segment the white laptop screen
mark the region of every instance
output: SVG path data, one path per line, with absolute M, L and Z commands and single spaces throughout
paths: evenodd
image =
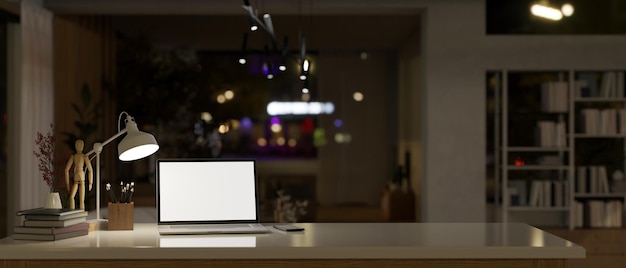
M 200 160 L 178 161 L 159 161 L 157 170 L 159 222 L 205 222 L 257 221 L 256 185 L 254 160 Z

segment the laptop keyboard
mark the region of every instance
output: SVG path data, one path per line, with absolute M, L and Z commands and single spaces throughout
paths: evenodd
M 211 228 L 228 229 L 247 228 L 251 228 L 250 224 L 220 224 L 216 225 L 215 224 L 211 225 L 174 225 L 170 227 L 173 229 L 204 229 Z

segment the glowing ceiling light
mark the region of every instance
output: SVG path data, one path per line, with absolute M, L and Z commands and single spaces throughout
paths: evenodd
M 281 146 L 285 145 L 286 141 L 284 137 L 279 137 L 278 139 L 277 137 L 276 143 Z
M 201 118 L 204 122 L 208 123 L 213 119 L 212 115 L 208 112 L 202 112 L 201 114 Z
M 230 100 L 234 98 L 234 92 L 232 90 L 229 90 L 225 91 L 224 95 L 227 100 Z
M 310 64 L 308 60 L 306 58 L 303 63 L 303 70 L 304 72 L 308 72 L 309 70 Z
M 221 95 L 218 95 L 216 99 L 218 103 L 222 104 L 226 101 L 226 97 L 224 95 L 220 94 Z
M 240 64 L 243 65 L 247 63 L 245 62 L 247 62 L 245 58 L 240 58 L 239 61 Z
M 272 116 L 277 115 L 305 115 L 332 114 L 334 111 L 334 104 L 330 102 L 279 102 L 275 101 L 271 102 L 267 105 L 267 113 Z
M 557 21 L 562 19 L 563 15 L 560 10 L 547 6 L 546 6 L 539 4 L 535 4 L 531 6 L 531 13 L 536 16 L 544 18 L 551 20 Z
M 566 3 L 562 5 L 561 10 L 562 14 L 567 17 L 572 16 L 574 12 L 574 8 L 573 5 L 569 4 L 570 3 Z
M 224 134 L 228 132 L 229 130 L 229 126 L 224 124 L 221 124 L 218 129 L 218 132 L 222 134 Z
M 353 93 L 353 99 L 358 102 L 359 102 L 363 101 L 364 97 L 363 93 L 357 91 Z
M 279 70 L 282 71 L 286 71 L 287 68 L 286 67 L 284 64 L 282 64 L 279 66 Z
M 279 124 L 275 123 L 270 126 L 271 131 L 275 133 L 280 133 L 282 130 L 282 126 Z

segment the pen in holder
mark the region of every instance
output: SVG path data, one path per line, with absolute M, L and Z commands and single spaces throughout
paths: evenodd
M 134 202 L 126 203 L 114 203 L 108 202 L 108 230 L 133 230 L 134 218 Z

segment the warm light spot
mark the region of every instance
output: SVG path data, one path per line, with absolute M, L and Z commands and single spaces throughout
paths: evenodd
M 572 16 L 574 12 L 574 8 L 573 5 L 569 4 L 570 3 L 566 3 L 562 5 L 561 10 L 562 14 L 567 17 Z
M 227 90 L 224 94 L 225 98 L 228 100 L 229 100 L 233 99 L 234 95 L 234 92 L 231 90 Z
M 279 124 L 275 123 L 270 126 L 271 131 L 275 133 L 278 133 L 282 131 L 282 126 Z
M 231 127 L 231 128 L 236 130 L 239 129 L 240 125 L 240 122 L 237 120 L 233 119 L 229 121 L 229 123 Z
M 258 26 L 256 25 L 251 25 L 250 30 L 253 31 L 253 32 L 258 30 Z
M 218 129 L 219 133 L 224 134 L 228 132 L 229 130 L 229 126 L 225 124 L 221 124 Z
M 283 64 L 282 64 L 280 65 L 279 66 L 279 70 L 282 71 L 286 71 L 287 67 Z
M 516 157 L 514 160 L 514 165 L 517 166 L 523 166 L 525 165 L 525 161 L 520 157 Z
M 288 146 L 293 148 L 294 147 L 297 145 L 297 141 L 294 139 L 289 139 L 288 144 Z
M 247 62 L 245 58 L 240 58 L 239 61 L 240 64 L 243 65 L 247 63 L 245 62 Z
M 305 87 L 303 87 L 301 91 L 303 94 L 308 94 L 309 93 L 309 89 Z
M 213 119 L 211 114 L 208 112 L 204 112 L 202 113 L 201 114 L 201 120 L 202 120 L 207 123 L 208 123 Z
M 363 101 L 364 97 L 364 95 L 360 92 L 357 91 L 353 93 L 353 99 L 358 102 L 359 102 Z
M 284 137 L 278 137 L 276 141 L 278 145 L 282 146 L 285 145 L 286 141 Z
M 226 97 L 222 94 L 218 95 L 216 99 L 218 103 L 222 104 L 226 101 Z
M 531 6 L 531 13 L 536 16 L 551 20 L 557 21 L 562 19 L 562 15 L 563 15 L 560 10 L 551 7 L 538 4 L 535 4 Z
M 334 137 L 336 143 L 342 144 L 343 143 L 350 143 L 351 141 L 351 136 L 350 134 L 342 133 L 336 133 Z
M 303 63 L 303 70 L 304 72 L 308 72 L 309 70 L 310 64 L 308 60 L 306 58 Z
M 261 147 L 265 147 L 267 144 L 267 140 L 264 138 L 258 138 L 257 141 L 257 145 Z

